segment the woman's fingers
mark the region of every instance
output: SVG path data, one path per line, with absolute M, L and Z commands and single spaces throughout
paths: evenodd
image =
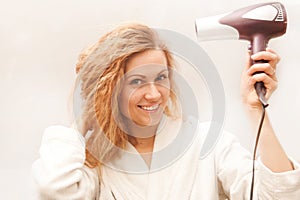
M 247 74 L 251 76 L 252 75 L 256 73 L 257 72 L 261 72 L 265 73 L 275 79 L 276 77 L 275 75 L 276 71 L 275 67 L 271 67 L 273 66 L 269 63 L 258 63 L 253 65 L 247 70 Z
M 272 50 L 273 49 L 267 48 L 266 51 L 259 52 L 255 54 L 252 55 L 251 58 L 253 61 L 257 61 L 264 60 L 268 62 L 275 70 L 276 68 L 277 63 L 280 61 L 280 57 Z

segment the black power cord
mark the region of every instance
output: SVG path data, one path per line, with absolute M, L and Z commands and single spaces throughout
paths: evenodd
M 262 112 L 261 119 L 259 125 L 258 131 L 256 137 L 255 145 L 253 153 L 252 168 L 252 178 L 251 185 L 250 196 L 250 200 L 253 200 L 254 183 L 255 179 L 255 164 L 257 148 L 260 136 L 261 131 L 265 116 L 265 108 L 269 105 L 264 103 L 266 102 L 261 102 L 262 104 Z

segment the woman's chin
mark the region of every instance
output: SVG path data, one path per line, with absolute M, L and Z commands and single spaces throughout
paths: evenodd
M 149 121 L 143 120 L 145 121 L 138 120 L 140 121 L 133 122 L 137 125 L 143 127 L 148 127 L 157 126 L 159 124 L 160 120 L 152 121 L 151 119 L 150 121 L 148 120 Z

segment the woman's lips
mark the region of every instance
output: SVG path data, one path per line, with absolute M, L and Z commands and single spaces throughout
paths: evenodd
M 138 105 L 138 107 L 146 111 L 151 111 L 149 112 L 154 111 L 158 110 L 159 106 L 159 104 L 155 104 L 157 105 L 148 106 L 144 106 Z

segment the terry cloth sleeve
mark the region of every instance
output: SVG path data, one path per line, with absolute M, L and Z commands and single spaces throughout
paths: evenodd
M 57 200 L 64 199 L 81 199 L 79 200 L 88 199 L 95 199 L 99 192 L 99 185 L 96 170 L 91 169 L 84 165 L 85 159 L 85 142 L 83 137 L 79 132 L 74 129 L 61 126 L 51 126 L 45 130 L 40 149 L 40 158 L 33 163 L 32 168 L 32 173 L 37 185 L 37 189 L 40 199 L 53 199 Z
M 216 148 L 216 155 L 215 160 L 217 167 L 217 172 L 218 180 L 222 186 L 221 190 L 224 190 L 225 194 L 232 200 L 246 199 L 250 199 L 250 192 L 252 176 L 252 157 L 248 151 L 240 145 L 235 136 L 225 131 L 221 138 L 218 142 L 219 143 Z M 271 199 L 292 200 L 298 200 L 300 197 L 300 172 L 299 165 L 293 161 L 296 170 L 280 173 L 273 173 L 258 160 L 256 163 L 255 175 L 255 179 L 253 199 L 267 200 Z
M 262 199 L 269 199 L 292 200 L 296 200 L 300 199 L 300 168 L 299 163 L 295 162 L 294 160 L 290 159 L 293 164 L 295 170 L 279 173 L 275 173 L 273 172 L 264 165 L 263 164 L 259 159 L 258 164 L 258 177 L 259 185 L 265 190 L 260 190 L 259 193 L 259 198 Z

